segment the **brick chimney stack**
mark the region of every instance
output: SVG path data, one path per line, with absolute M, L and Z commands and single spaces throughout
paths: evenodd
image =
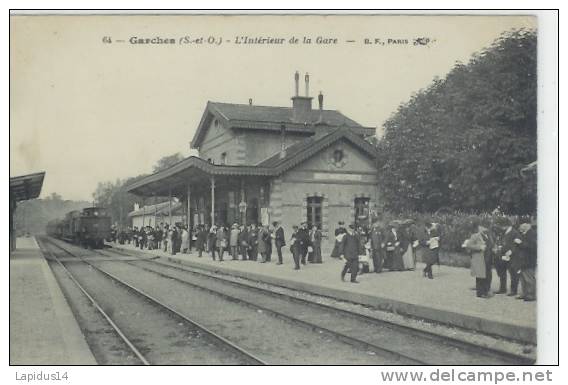
M 292 110 L 293 110 L 292 117 L 292 121 L 299 123 L 305 123 L 310 122 L 311 113 L 312 109 L 312 99 L 309 95 L 309 75 L 310 74 L 306 73 L 305 78 L 305 86 L 306 96 L 299 96 L 299 74 L 296 70 L 295 77 L 295 96 L 291 98 L 293 103 Z

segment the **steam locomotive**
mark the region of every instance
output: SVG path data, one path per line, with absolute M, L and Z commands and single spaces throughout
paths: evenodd
M 111 230 L 111 219 L 105 208 L 99 207 L 89 207 L 82 210 L 71 211 L 65 215 L 64 219 L 50 221 L 47 225 L 46 231 L 48 235 L 57 238 L 85 247 L 102 248 L 105 240 L 110 238 Z

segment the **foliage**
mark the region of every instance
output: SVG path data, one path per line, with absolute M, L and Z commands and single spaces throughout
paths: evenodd
M 135 203 L 143 203 L 142 198 L 126 192 L 125 187 L 147 176 L 144 174 L 122 180 L 118 179 L 114 182 L 109 181 L 105 182 L 99 182 L 95 191 L 93 197 L 97 205 L 107 208 L 112 219 L 112 223 L 121 226 L 127 226 L 129 222 L 128 213 L 132 211 Z M 172 166 L 185 158 L 179 153 L 163 157 L 157 161 L 153 168 L 155 173 Z M 167 201 L 168 197 L 154 197 L 147 204 L 152 204 Z
M 153 170 L 154 173 L 161 171 L 170 167 L 177 163 L 178 163 L 184 159 L 183 155 L 180 153 L 176 153 L 171 155 L 160 158 L 154 167 Z
M 400 106 L 396 112 L 384 125 L 385 135 L 378 144 L 381 187 L 386 208 L 394 211 L 415 210 L 423 212 L 433 212 L 441 208 L 481 212 L 490 211 L 498 206 L 509 213 L 530 213 L 536 211 L 536 180 L 521 178 L 520 169 L 537 158 L 536 97 L 536 35 L 534 31 L 518 30 L 505 33 L 488 48 L 474 56 L 467 65 L 458 63 L 444 80 L 436 79 L 426 90 L 421 90 L 406 103 Z
M 71 211 L 78 210 L 91 206 L 91 202 L 79 201 L 63 200 L 61 196 L 53 192 L 50 197 L 43 199 L 36 199 L 19 202 L 16 208 L 14 216 L 15 225 L 18 235 L 25 233 L 36 234 L 40 234 L 45 232 L 45 228 L 48 222 L 55 219 L 59 219 L 63 218 L 65 214 Z
M 145 177 L 145 174 L 123 180 L 118 179 L 114 182 L 99 182 L 97 187 L 93 195 L 93 197 L 97 205 L 107 208 L 107 210 L 112 219 L 112 223 L 121 226 L 126 226 L 128 223 L 128 213 L 133 210 L 134 204 L 140 202 L 140 198 L 125 191 L 124 187 Z

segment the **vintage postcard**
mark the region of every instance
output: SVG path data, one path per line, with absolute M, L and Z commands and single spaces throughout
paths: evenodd
M 543 295 L 540 286 L 540 193 L 537 176 L 542 154 L 538 151 L 539 121 L 539 18 L 527 14 L 463 15 L 139 14 L 11 14 L 10 26 L 10 365 L 531 365 L 539 362 L 537 306 Z

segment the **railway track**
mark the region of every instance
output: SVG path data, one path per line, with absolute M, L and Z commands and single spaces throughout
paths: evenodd
M 238 356 L 238 360 L 232 363 L 243 364 L 264 365 L 267 363 L 263 360 L 191 319 L 175 310 L 157 299 L 110 273 L 63 247 L 53 240 L 46 238 L 40 238 L 40 244 L 43 252 L 51 259 L 60 266 L 79 289 L 89 300 L 104 318 L 120 338 L 143 365 L 150 365 L 154 363 L 144 355 L 136 346 L 136 342 L 126 334 L 96 300 L 79 281 L 76 277 L 57 256 L 57 252 L 53 252 L 50 248 L 56 248 L 59 252 L 63 252 L 73 258 L 77 261 L 88 266 L 101 274 L 119 286 L 126 289 L 156 308 L 181 322 L 178 323 L 179 326 L 190 324 L 191 328 L 196 329 L 210 339 L 222 350 L 229 350 L 234 355 Z
M 332 306 L 261 287 L 254 284 L 241 282 L 218 274 L 174 264 L 161 262 L 160 260 L 143 258 L 136 261 L 121 261 L 169 279 L 174 279 L 187 285 L 260 310 L 271 313 L 275 316 L 318 331 L 330 334 L 343 341 L 396 357 L 407 363 L 422 364 L 441 364 L 438 354 L 428 354 L 428 348 L 421 350 L 420 345 L 428 346 L 431 350 L 445 352 L 444 363 L 457 364 L 531 364 L 535 362 L 532 357 L 516 354 L 417 329 L 404 325 L 379 319 L 363 314 L 358 314 Z M 351 325 L 357 324 L 361 330 L 374 330 L 375 336 L 370 338 L 363 333 L 336 327 L 330 321 L 333 316 L 349 320 Z M 137 257 L 133 254 L 106 250 L 96 252 L 108 256 L 114 254 Z M 292 308 L 286 304 L 293 303 L 305 309 Z M 192 275 L 195 279 L 188 279 L 188 275 Z
M 55 262 L 65 273 L 80 291 L 91 303 L 94 307 L 106 321 L 115 333 L 125 344 L 129 348 L 131 353 L 138 358 L 141 365 L 150 365 L 149 361 L 144 356 L 136 347 L 119 327 L 105 311 L 102 307 L 87 291 L 78 281 L 75 277 L 65 266 L 59 259 L 56 254 L 52 252 L 46 247 L 44 239 L 40 239 L 39 243 L 42 250 L 48 258 Z

